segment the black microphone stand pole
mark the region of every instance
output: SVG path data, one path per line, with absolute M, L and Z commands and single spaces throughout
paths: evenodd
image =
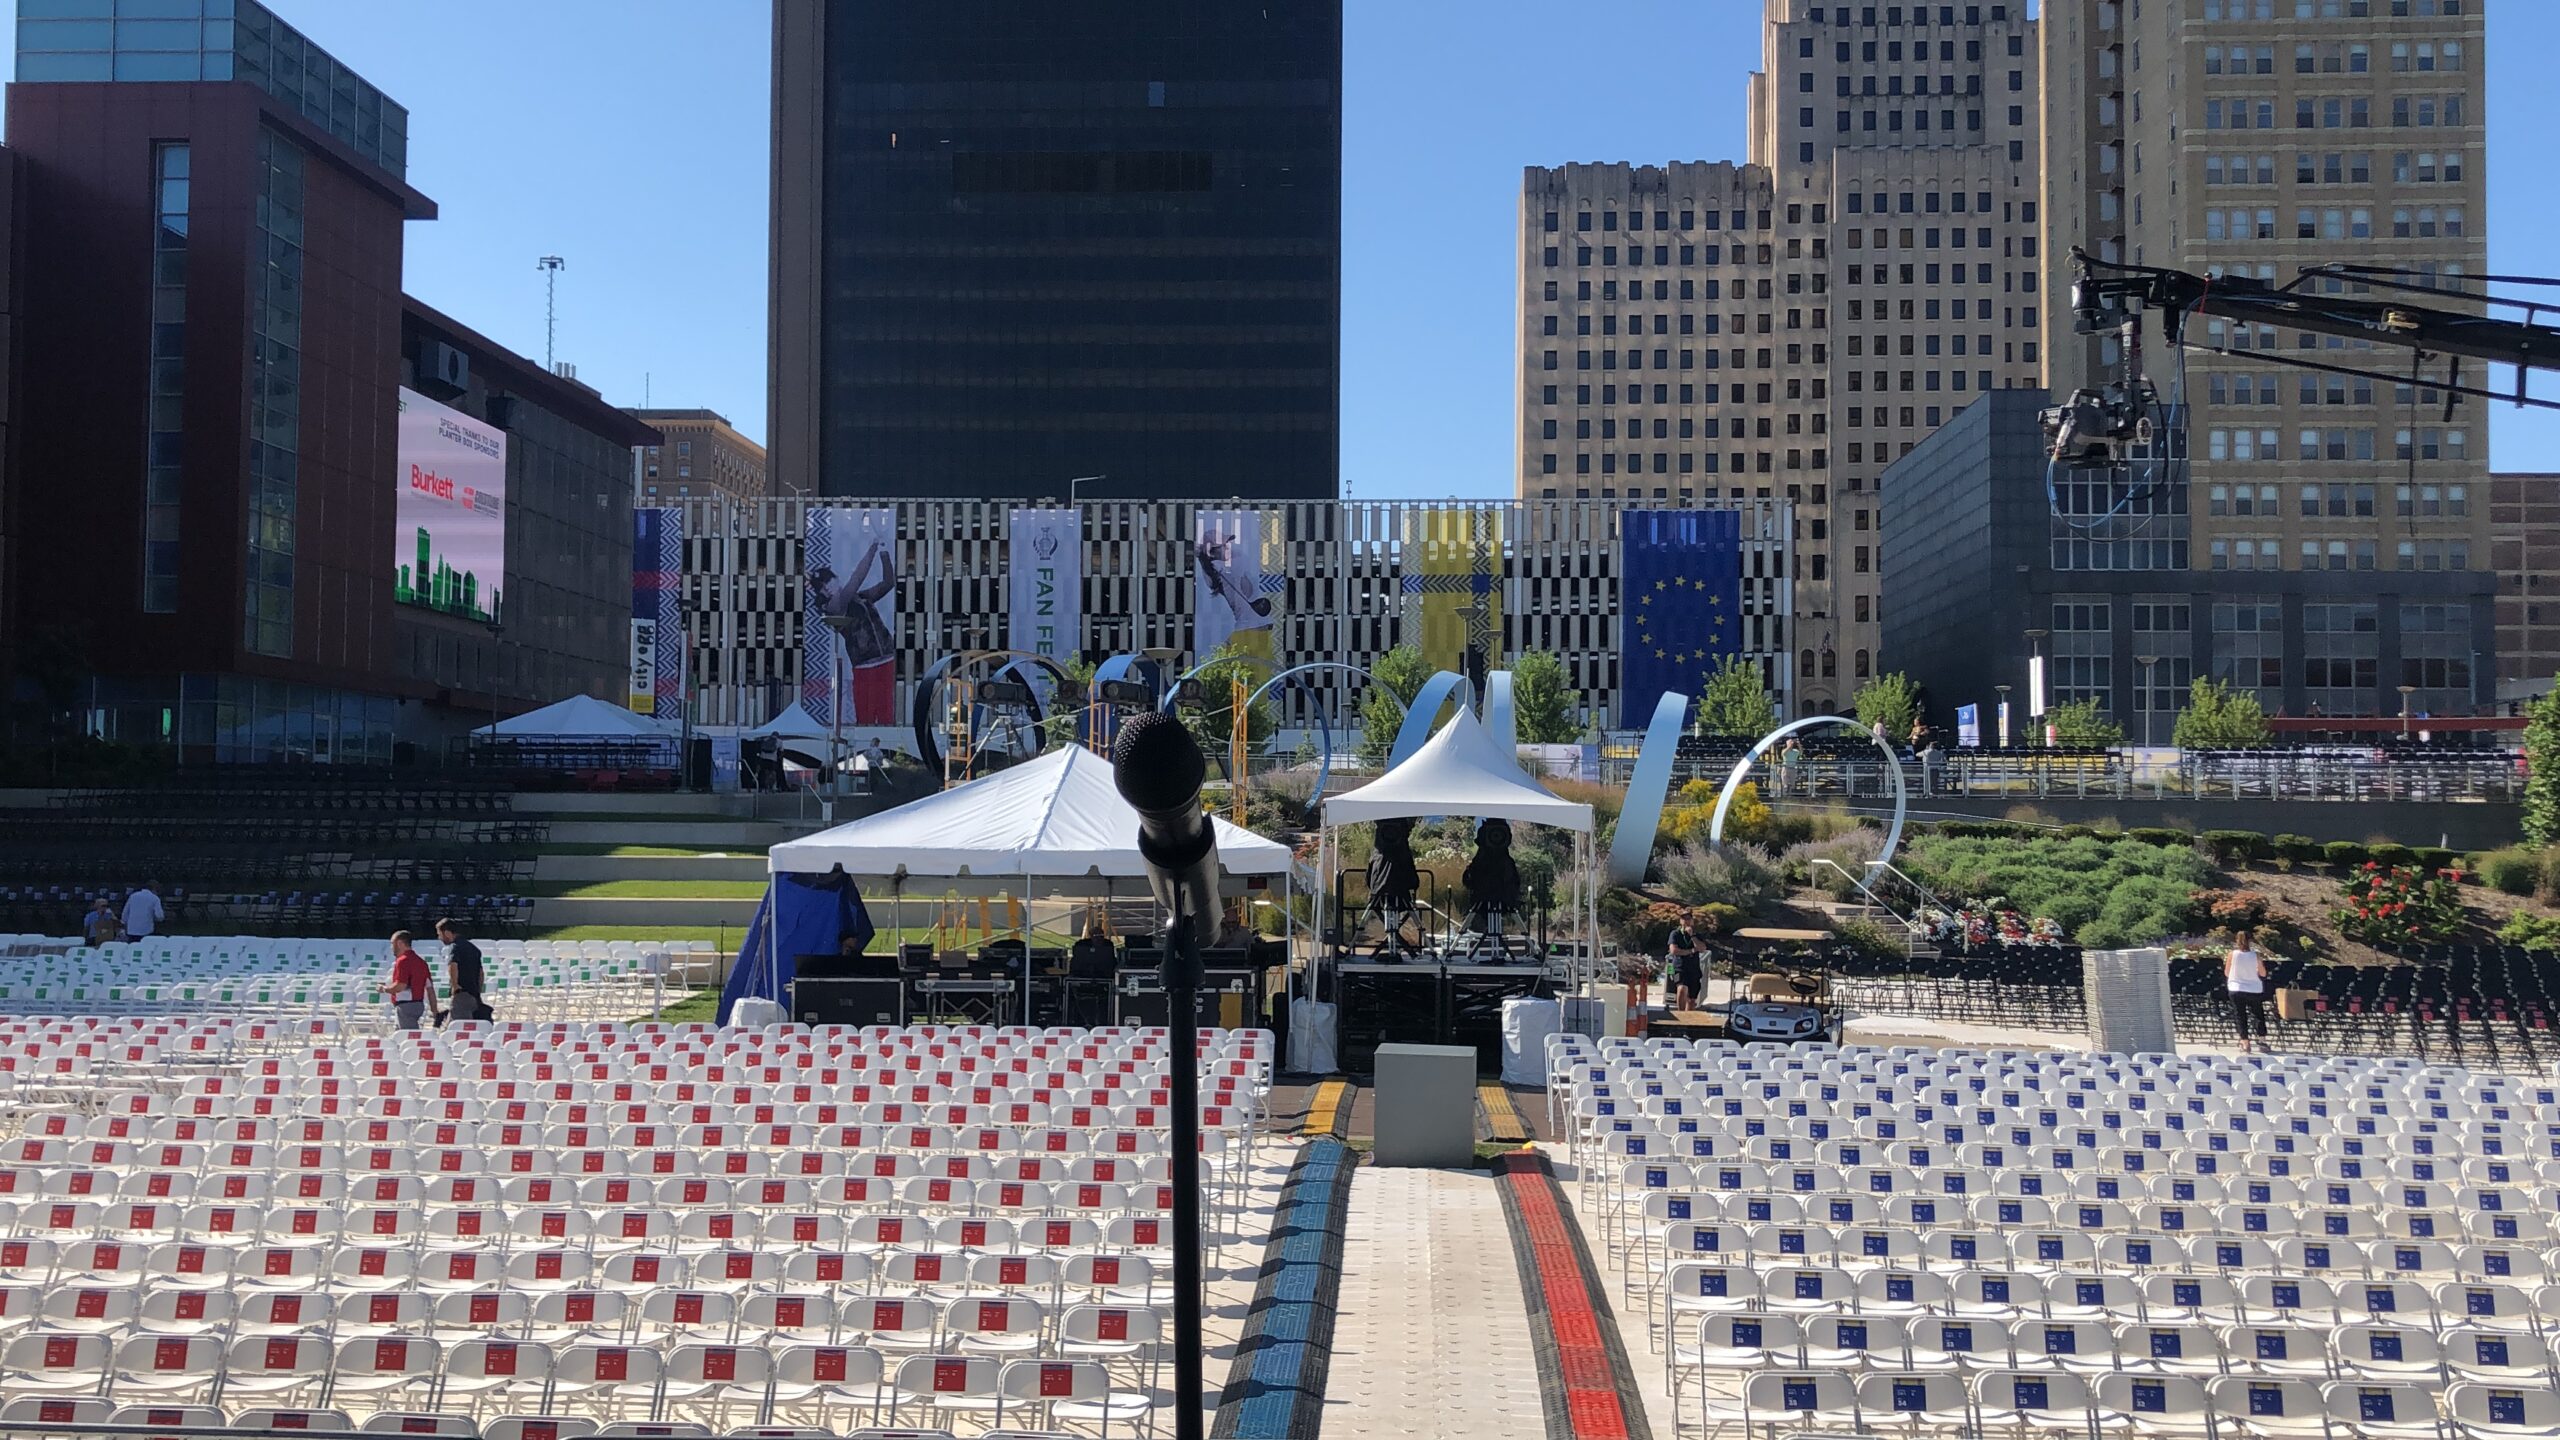
M 1176 903 L 1165 941 L 1160 977 L 1167 1000 L 1172 1043 L 1170 1072 L 1172 1224 L 1175 1434 L 1177 1440 L 1202 1440 L 1205 1430 L 1201 1184 L 1200 1179 L 1201 1124 L 1198 1076 L 1198 992 L 1204 969 L 1192 918 Z

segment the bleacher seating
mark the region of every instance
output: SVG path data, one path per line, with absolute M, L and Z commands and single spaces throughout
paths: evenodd
M 309 940 L 211 936 L 168 936 L 89 947 L 74 939 L 0 934 L 0 1014 L 147 1015 L 245 1014 L 264 1020 L 317 1024 L 331 1035 L 380 1028 L 386 1011 L 375 990 L 389 971 L 387 938 Z M 481 940 L 488 1001 L 502 1020 L 619 1020 L 647 1012 L 663 987 L 678 998 L 691 981 L 710 979 L 711 941 L 553 941 Z M 414 910 L 399 917 L 432 950 L 425 928 L 435 912 Z
M 271 770 L 189 772 L 150 787 L 69 790 L 41 809 L 14 811 L 0 831 L 0 928 L 69 930 L 96 897 L 118 902 L 146 877 L 160 879 L 173 927 L 325 936 L 432 909 L 464 917 L 482 934 L 518 933 L 531 905 L 519 896 L 548 827 L 515 817 L 511 792 L 486 780 L 340 767 L 294 767 Z
M 675 1426 L 681 1435 L 758 1426 L 1121 1427 L 1150 1424 L 1161 1405 L 1170 1300 L 1166 1066 L 1180 1061 L 1167 1031 L 848 1027 L 718 1030 L 706 1025 L 501 1023 L 426 1035 L 346 1038 L 310 1025 L 202 1017 L 0 1020 L 0 1077 L 16 1134 L 0 1146 L 0 1387 L 14 1407 L 0 1421 L 100 1421 L 181 1407 L 214 1424 L 512 1436 L 584 1436 L 600 1425 Z M 1241 1203 L 1277 1048 L 1269 1031 L 1200 1031 L 1204 1207 L 1216 1239 L 1260 1243 L 1269 1219 Z
M 1550 1044 L 1550 1106 L 1582 1175 L 1582 1199 L 1630 1305 L 1646 1312 L 1680 1429 L 1954 1434 L 2013 1433 L 2356 1437 L 2544 1435 L 2560 1424 L 2551 1345 L 2560 1296 L 2560 1254 L 2550 1214 L 2560 1202 L 2560 1082 L 2409 1060 L 2321 1056 L 2176 1057 L 1914 1047 L 1740 1047 L 1727 1042 L 1558 1038 Z

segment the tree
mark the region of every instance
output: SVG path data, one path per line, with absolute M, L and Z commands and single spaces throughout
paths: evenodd
M 1767 690 L 1759 662 L 1729 653 L 1709 678 L 1701 696 L 1699 725 L 1702 734 L 1718 737 L 1737 737 L 1755 740 L 1777 727 L 1777 708 Z
M 2523 834 L 2530 843 L 2539 846 L 2560 842 L 2560 685 L 2527 705 L 2524 743 L 2528 766 L 2522 821 Z
M 1580 731 L 1574 715 L 1569 677 L 1562 660 L 1550 651 L 1531 650 L 1514 657 L 1511 667 L 1517 740 L 1530 744 L 1568 744 L 1577 741 Z
M 1920 713 L 1921 689 L 1902 672 L 1884 672 L 1859 687 L 1854 700 L 1854 714 L 1860 722 L 1872 728 L 1880 722 L 1888 741 L 1900 743 L 1908 737 Z
M 2057 743 L 2067 745 L 2110 746 L 2122 743 L 2125 737 L 2123 727 L 2107 717 L 2095 699 L 2082 699 L 2048 708 L 2045 719 L 2052 729 Z
M 2254 694 L 2203 676 L 2193 681 L 2187 706 L 2178 713 L 2173 730 L 2173 744 L 2182 749 L 2242 748 L 2267 744 L 2272 733 L 2261 705 Z
M 1248 694 L 1258 688 L 1266 677 L 1263 665 L 1230 640 L 1212 655 L 1196 676 L 1203 694 L 1202 710 L 1194 729 L 1214 759 L 1224 757 L 1231 738 L 1234 683 L 1240 681 Z M 1265 744 L 1277 729 L 1277 712 L 1268 694 L 1252 703 L 1245 733 L 1249 745 Z
M 1360 757 L 1372 768 L 1383 766 L 1402 722 L 1405 708 L 1412 703 L 1431 673 L 1417 645 L 1400 644 L 1381 655 L 1370 671 L 1375 682 L 1364 692 L 1360 706 L 1361 728 Z

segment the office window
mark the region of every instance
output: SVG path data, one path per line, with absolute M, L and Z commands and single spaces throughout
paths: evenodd
M 189 264 L 191 150 L 186 143 L 163 143 L 154 150 L 157 219 L 154 232 L 152 290 L 153 314 L 148 378 L 149 418 L 142 517 L 142 608 L 150 613 L 172 613 L 178 608 L 178 574 L 182 545 L 183 405 L 187 285 Z

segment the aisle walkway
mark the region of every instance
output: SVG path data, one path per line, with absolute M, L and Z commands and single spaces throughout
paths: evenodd
M 1543 1440 L 1547 1429 L 1524 1292 L 1496 1181 L 1486 1172 L 1361 1169 L 1353 1181 L 1340 1308 L 1322 1423 L 1323 1440 L 1374 1440 L 1411 1436 L 1418 1440 Z

